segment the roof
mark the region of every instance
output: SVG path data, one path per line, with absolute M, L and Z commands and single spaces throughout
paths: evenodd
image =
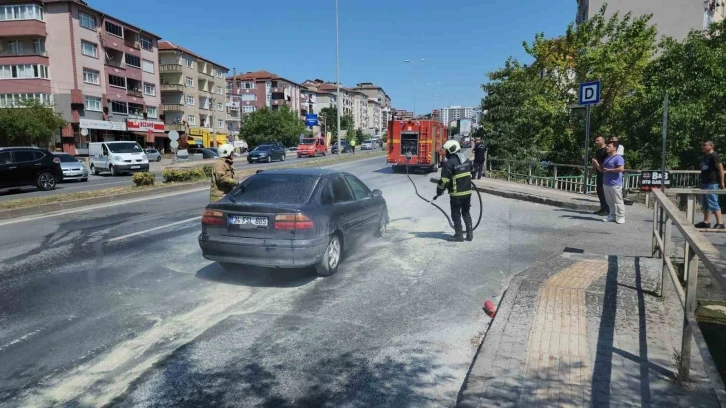
M 155 39 L 160 40 L 162 37 L 158 35 L 142 29 L 121 19 L 111 15 L 89 6 L 85 1 L 79 0 L 43 0 L 44 3 L 72 3 L 97 13 L 111 18 L 129 27 L 137 30 L 144 33 L 155 37 Z
M 330 169 L 320 168 L 288 168 L 286 169 L 281 169 L 267 170 L 256 174 L 270 174 L 274 175 L 285 174 L 303 175 L 314 176 L 321 176 L 329 174 L 339 173 L 338 171 Z
M 300 84 L 294 81 L 285 78 L 273 73 L 263 70 L 257 70 L 259 71 L 249 72 L 242 74 L 237 75 L 236 77 L 232 76 L 227 77 L 228 80 L 236 79 L 239 80 L 258 80 L 260 79 L 283 80 L 292 84 L 300 86 Z
M 177 50 L 213 64 L 228 71 L 230 70 L 227 67 L 205 58 L 185 48 L 175 44 L 167 40 L 163 40 L 158 42 L 159 51 L 166 51 Z

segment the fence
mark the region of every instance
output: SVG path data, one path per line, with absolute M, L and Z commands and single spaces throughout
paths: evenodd
M 522 161 L 492 158 L 488 158 L 487 165 L 490 175 L 510 181 L 526 182 L 527 184 L 579 193 L 584 192 L 584 166 L 546 162 Z M 670 188 L 687 188 L 698 187 L 700 171 L 696 170 L 669 170 L 671 182 Z M 639 188 L 641 170 L 626 170 L 624 174 L 624 189 L 629 190 Z M 596 175 L 593 170 L 588 178 L 588 191 L 595 191 L 596 185 Z
M 658 190 L 653 191 L 653 205 L 652 256 L 663 259 L 661 275 L 661 296 L 665 295 L 664 286 L 669 275 L 683 310 L 683 328 L 679 367 L 679 377 L 684 381 L 688 380 L 690 372 L 691 345 L 694 340 L 715 390 L 721 406 L 726 406 L 726 393 L 722 379 L 708 349 L 707 344 L 699 327 L 695 316 L 697 301 L 697 284 L 699 261 L 706 268 L 719 284 L 722 291 L 726 288 L 726 261 L 719 252 L 692 224 L 695 213 L 696 195 L 717 193 L 726 195 L 726 190 L 708 191 L 693 189 L 675 189 L 670 192 L 687 195 L 687 209 L 685 217 L 663 192 Z M 683 279 L 685 283 L 685 293 L 682 287 L 671 258 L 672 226 L 675 226 L 684 238 L 684 250 Z

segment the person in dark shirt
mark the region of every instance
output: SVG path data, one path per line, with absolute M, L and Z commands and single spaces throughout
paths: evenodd
M 700 176 L 701 189 L 706 190 L 711 190 L 724 189 L 724 170 L 722 162 L 719 155 L 714 150 L 715 145 L 713 141 L 707 141 L 702 144 L 702 151 L 704 155 L 701 160 L 701 178 Z M 711 213 L 715 214 L 716 220 L 716 225 L 712 228 L 719 229 L 726 229 L 723 223 L 721 209 L 718 200 L 718 194 L 702 194 L 702 207 L 704 215 L 703 222 L 696 224 L 696 228 L 711 228 L 710 218 Z
M 594 214 L 603 216 L 611 214 L 605 195 L 603 185 L 603 173 L 596 168 L 594 168 L 597 173 L 596 178 L 596 189 L 600 205 L 600 209 L 594 212 Z M 595 138 L 595 145 L 597 149 L 595 153 L 595 160 L 599 163 L 604 163 L 608 156 L 605 140 L 601 135 Z
M 473 149 L 474 159 L 473 157 L 474 172 L 473 177 L 475 177 L 480 180 L 484 171 L 485 164 L 486 146 L 478 137 L 475 141 L 475 146 Z

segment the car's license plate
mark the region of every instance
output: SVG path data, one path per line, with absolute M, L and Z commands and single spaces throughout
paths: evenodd
M 268 217 L 240 216 L 229 216 L 229 225 L 242 225 L 257 226 L 266 227 L 268 224 Z
M 132 166 L 129 168 L 134 169 L 140 169 L 140 166 Z

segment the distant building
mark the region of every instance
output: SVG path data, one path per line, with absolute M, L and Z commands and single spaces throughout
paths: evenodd
M 474 107 L 451 106 L 446 108 L 442 108 L 440 111 L 440 121 L 447 124 L 453 121 L 464 119 L 475 119 L 474 111 Z
M 276 110 L 283 106 L 287 106 L 291 110 L 300 115 L 305 106 L 301 99 L 301 85 L 295 82 L 264 70 L 254 71 L 226 78 L 228 93 L 240 101 L 241 110 L 243 114 L 248 114 L 265 107 Z

